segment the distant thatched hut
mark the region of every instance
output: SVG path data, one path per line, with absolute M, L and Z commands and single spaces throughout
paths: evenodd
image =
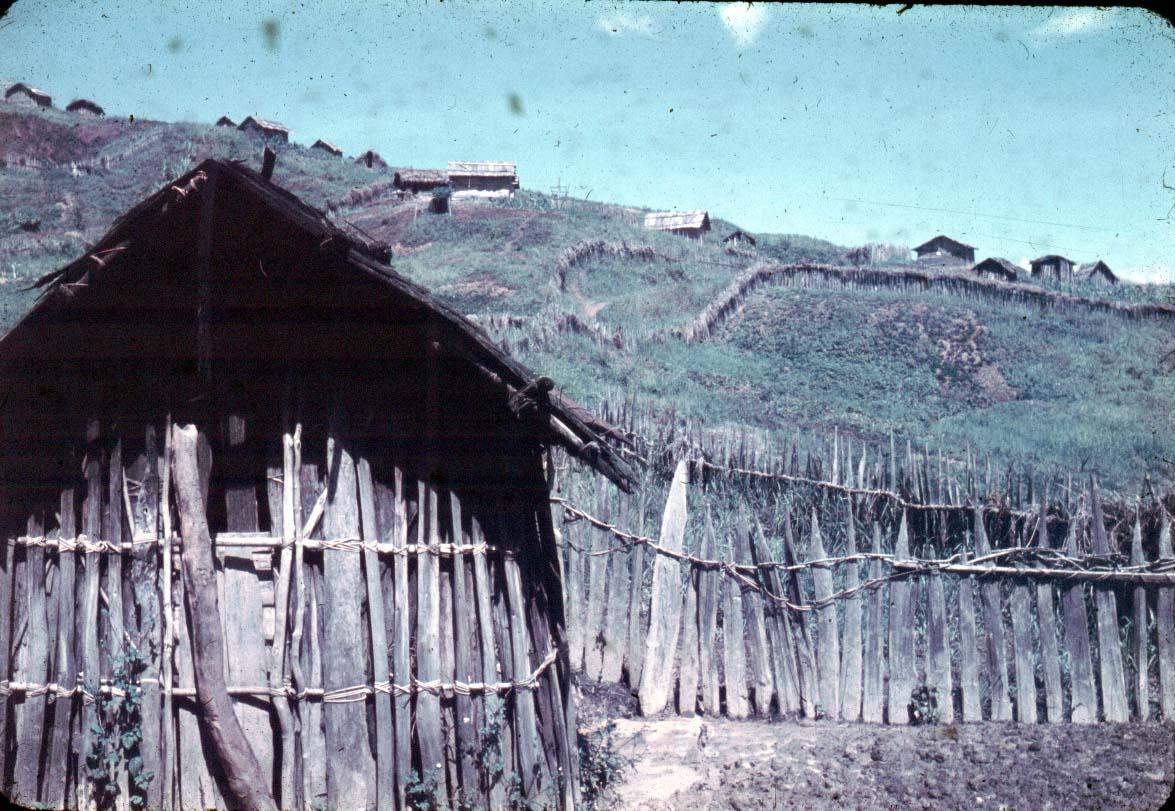
M 28 106 L 36 106 L 44 108 L 51 108 L 53 99 L 47 93 L 20 81 L 7 87 L 4 96 L 6 103 Z
M 320 150 L 336 157 L 342 157 L 343 153 L 342 149 L 335 145 L 322 139 L 318 139 L 314 143 L 311 148 Z
M 216 126 L 223 127 L 237 128 L 237 123 L 235 122 L 229 117 L 226 115 L 220 117 L 216 122 Z
M 241 122 L 237 129 L 248 133 L 261 135 L 266 141 L 288 142 L 289 128 L 280 123 L 250 116 Z
M 363 165 L 370 169 L 375 168 L 388 168 L 388 163 L 376 151 L 369 149 L 355 159 L 355 163 Z
M 664 231 L 696 239 L 701 239 L 705 233 L 711 230 L 711 225 L 707 210 L 680 212 L 651 212 L 646 214 L 644 220 L 644 227 L 653 230 Z
M 729 234 L 723 238 L 723 243 L 728 245 L 735 244 L 744 244 L 752 246 L 756 245 L 756 239 L 750 234 L 740 229 Z
M 1074 264 L 1071 260 L 1059 255 L 1046 255 L 1032 260 L 1030 264 L 1032 277 L 1052 280 L 1064 283 L 1068 283 L 1074 280 L 1073 274 Z
M 465 161 L 449 161 L 447 175 L 455 196 L 478 196 L 491 197 L 512 195 L 519 187 L 516 164 L 511 162 Z
M 1119 279 L 1103 261 L 1099 259 L 1094 262 L 1081 264 L 1075 271 L 1074 276 L 1076 281 L 1109 286 L 1118 284 Z
M 981 277 L 1004 281 L 1015 281 L 1018 276 L 1019 268 L 1007 259 L 995 257 L 989 257 L 975 265 L 971 270 L 977 275 Z
M 926 266 L 941 265 L 973 265 L 975 261 L 974 247 L 943 235 L 939 235 L 913 249 L 918 264 Z
M 143 808 L 404 808 L 405 790 L 415 778 L 476 807 L 505 807 L 504 783 L 516 787 L 509 801 L 566 809 L 575 804 L 576 734 L 559 560 L 546 469 L 547 450 L 561 446 L 627 491 L 635 475 L 603 436 L 614 430 L 560 395 L 551 381 L 518 364 L 470 321 L 372 256 L 371 249 L 265 178 L 229 161 L 207 160 L 128 211 L 90 252 L 41 280 L 42 299 L 0 342 L 0 563 L 0 685 L 0 755 L 7 799 L 25 806 Z M 147 780 L 107 799 L 87 769 L 101 735 L 99 684 L 110 686 L 128 645 L 141 652 L 135 752 Z M 479 746 L 482 724 L 499 725 L 512 750 L 492 774 L 461 754 Z
M 395 188 L 405 191 L 415 192 L 428 191 L 450 184 L 449 174 L 446 170 L 428 169 L 403 168 L 396 171 L 393 180 Z
M 96 103 L 88 99 L 81 98 L 71 101 L 67 106 L 65 111 L 81 115 L 100 117 L 105 115 L 104 109 Z

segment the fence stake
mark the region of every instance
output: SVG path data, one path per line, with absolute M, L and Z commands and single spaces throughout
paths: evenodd
M 719 663 L 716 646 L 718 628 L 717 621 L 718 602 L 721 596 L 722 576 L 718 571 L 702 569 L 697 571 L 699 647 L 699 659 L 701 679 L 701 704 L 703 712 L 708 716 L 717 716 L 721 713 L 720 700 Z M 700 556 L 705 559 L 713 559 L 716 554 L 716 545 L 710 507 L 706 504 L 705 529 L 701 545 Z M 638 588 L 634 580 L 633 591 Z
M 1098 652 L 1104 720 L 1108 722 L 1126 722 L 1129 717 L 1118 627 L 1117 598 L 1112 588 L 1094 584 L 1094 594 L 1097 618 Z M 1113 552 L 1105 528 L 1100 499 L 1095 482 L 1091 475 L 1090 483 L 1093 529 L 1093 550 L 1095 554 L 1109 554 Z
M 983 605 L 987 660 L 991 700 L 991 720 L 1000 721 L 1012 720 L 1012 714 L 1009 690 L 1008 671 L 999 582 L 994 580 L 980 580 L 980 589 Z M 988 554 L 991 550 L 987 537 L 982 508 L 977 506 L 974 511 L 974 538 L 977 554 L 981 556 Z
M 1034 655 L 1031 634 L 1032 603 L 1028 584 L 1022 578 L 1012 582 L 1010 600 L 1010 610 L 1013 640 L 1014 668 L 1016 683 L 1016 718 L 1020 723 L 1036 724 L 1037 718 Z M 1022 537 L 1016 537 L 1017 545 L 1022 545 Z
M 871 723 L 882 723 L 884 719 L 883 673 L 884 663 L 883 598 L 886 587 L 882 586 L 869 592 L 866 614 L 866 631 L 862 703 L 862 720 Z M 882 553 L 880 526 L 875 520 L 872 525 L 872 551 L 876 556 Z M 882 577 L 882 561 L 875 557 L 869 563 L 869 578 L 874 580 Z
M 1144 723 L 1149 717 L 1148 622 L 1147 605 L 1147 596 L 1145 587 L 1138 585 L 1133 590 L 1133 600 L 1135 680 L 1136 718 Z M 1140 506 L 1136 514 L 1132 535 L 1131 554 L 1131 564 L 1135 566 L 1144 564 L 1142 542 Z
M 1169 721 L 1175 718 L 1175 588 L 1163 587 L 1158 590 L 1156 606 L 1157 612 L 1158 651 L 1160 686 L 1160 704 L 1164 719 Z M 1161 520 L 1158 549 L 1159 560 L 1169 561 L 1175 557 L 1173 549 L 1170 520 L 1166 510 L 1160 506 Z
M 914 643 L 914 608 L 911 591 L 911 583 L 907 580 L 899 580 L 890 585 L 888 716 L 889 724 L 905 724 L 909 722 L 908 709 L 916 679 L 916 669 Z M 895 559 L 902 560 L 909 558 L 909 534 L 906 514 L 903 510 L 894 552 Z
M 839 718 L 841 713 L 840 700 L 840 655 L 836 605 L 831 603 L 817 609 L 815 644 L 816 648 L 821 701 L 828 718 Z M 814 564 L 812 570 L 814 596 L 817 601 L 829 599 L 833 592 L 832 570 L 826 565 Z M 808 559 L 821 560 L 827 557 L 816 512 L 813 508 L 811 516 L 811 530 Z
M 771 665 L 770 651 L 765 628 L 763 602 L 759 593 L 750 585 L 739 584 L 741 591 L 748 656 L 753 682 L 752 706 L 756 715 L 768 715 L 775 687 L 775 681 Z M 752 564 L 752 558 L 747 517 L 740 510 L 735 527 L 735 561 L 741 564 Z
M 1056 613 L 1054 597 L 1054 584 L 1047 582 L 1039 582 L 1036 586 L 1037 606 L 1041 656 L 1043 669 L 1046 705 L 1046 720 L 1050 723 L 1057 723 L 1063 720 L 1063 696 L 1060 669 L 1060 654 L 1057 640 Z M 1040 549 L 1050 549 L 1047 526 L 1047 501 L 1045 489 L 1040 488 L 1040 516 L 1038 520 L 1037 545 Z

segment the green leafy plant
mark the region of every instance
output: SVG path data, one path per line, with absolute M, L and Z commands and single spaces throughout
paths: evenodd
M 911 700 L 908 706 L 909 720 L 912 725 L 936 725 L 940 723 L 941 715 L 938 706 L 937 688 L 922 685 L 912 689 Z
M 90 689 L 98 693 L 98 717 L 90 729 L 93 736 L 90 749 L 86 757 L 86 769 L 92 784 L 95 801 L 100 808 L 113 806 L 120 790 L 119 781 L 119 768 L 125 766 L 129 783 L 129 802 L 132 808 L 145 808 L 147 790 L 155 775 L 145 768 L 140 749 L 142 738 L 142 725 L 140 676 L 146 667 L 146 658 L 140 649 L 131 645 L 125 653 L 112 657 L 113 675 L 110 692 L 97 692 L 95 684 Z
M 440 789 L 436 774 L 436 769 L 428 770 L 423 778 L 414 768 L 409 774 L 405 784 L 405 799 L 408 807 L 416 811 L 435 811 L 443 806 L 440 794 Z
M 582 807 L 591 811 L 601 811 L 615 806 L 615 795 L 616 789 L 633 762 L 617 750 L 614 739 L 615 723 L 611 720 L 596 730 L 578 733 L 579 764 L 579 779 Z

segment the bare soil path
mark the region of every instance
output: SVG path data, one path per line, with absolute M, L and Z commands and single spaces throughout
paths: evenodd
M 636 762 L 620 793 L 621 807 L 640 811 L 734 809 L 810 809 L 814 811 L 857 809 L 1066 809 L 1159 809 L 1171 791 L 1175 758 L 1175 724 L 1022 725 L 996 723 L 902 727 L 794 721 L 770 722 L 670 718 L 663 720 L 618 718 L 613 738 L 620 750 Z

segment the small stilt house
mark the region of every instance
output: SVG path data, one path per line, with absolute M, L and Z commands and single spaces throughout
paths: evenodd
M 1003 281 L 1016 281 L 1018 276 L 1019 268 L 1007 259 L 995 257 L 989 257 L 978 263 L 972 268 L 972 272 L 981 277 Z
M 603 437 L 610 429 L 561 396 L 550 381 L 515 362 L 471 322 L 375 258 L 373 250 L 261 175 L 234 163 L 208 160 L 126 212 L 90 252 L 40 280 L 41 300 L 0 342 L 0 789 L 12 801 L 36 807 L 406 809 L 428 795 L 432 806 L 506 807 L 507 798 L 553 809 L 573 806 L 577 755 L 558 556 L 547 479 L 548 450 L 558 445 L 627 491 L 634 475 Z M 480 729 L 500 727 L 501 774 L 468 753 L 482 745 Z M 140 698 L 130 711 L 142 738 L 122 752 L 119 703 L 129 690 Z
M 105 115 L 104 109 L 96 103 L 88 99 L 81 98 L 71 101 L 67 106 L 65 111 L 80 115 L 100 117 Z
M 4 96 L 6 103 L 47 108 L 53 107 L 50 95 L 39 89 L 22 82 L 17 82 L 7 87 Z
M 314 143 L 311 148 L 325 152 L 336 157 L 341 157 L 343 154 L 343 150 L 339 147 L 322 139 L 318 139 Z
M 1051 280 L 1070 284 L 1074 279 L 1074 262 L 1060 255 L 1046 255 L 1032 260 L 1030 264 L 1031 277 Z
M 757 244 L 754 236 L 740 229 L 729 234 L 723 238 L 723 244 L 730 245 L 744 244 L 750 246 L 754 246 Z
M 238 129 L 248 133 L 260 135 L 267 141 L 288 142 L 289 129 L 280 123 L 259 118 L 250 115 L 238 125 Z
M 449 161 L 447 175 L 455 196 L 477 196 L 486 197 L 511 196 L 519 187 L 516 164 L 512 162 L 468 161 Z
M 449 185 L 450 181 L 448 172 L 444 170 L 405 168 L 396 171 L 393 180 L 395 188 L 405 191 L 415 192 L 429 191 L 440 187 Z
M 1100 260 L 1090 263 L 1081 264 L 1074 273 L 1075 280 L 1079 282 L 1109 286 L 1118 284 L 1118 278 L 1104 261 Z
M 355 159 L 355 163 L 363 165 L 370 169 L 375 168 L 388 168 L 388 163 L 380 156 L 378 152 L 369 149 Z
M 918 264 L 923 266 L 944 265 L 965 265 L 969 266 L 975 264 L 975 253 L 973 247 L 943 235 L 939 235 L 913 249 Z
M 237 124 L 229 117 L 226 115 L 220 117 L 216 122 L 216 126 L 221 127 L 237 128 Z
M 644 227 L 653 230 L 664 231 L 700 240 L 706 232 L 710 231 L 711 227 L 710 219 L 707 211 L 686 211 L 684 212 L 651 212 L 646 214 L 644 220 Z

